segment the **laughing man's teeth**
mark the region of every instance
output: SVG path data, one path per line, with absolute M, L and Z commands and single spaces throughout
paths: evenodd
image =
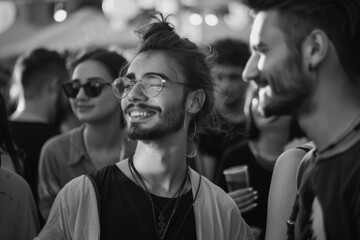
M 130 117 L 140 117 L 138 116 L 148 117 L 154 115 L 154 113 L 145 112 L 141 112 L 135 111 L 130 113 Z

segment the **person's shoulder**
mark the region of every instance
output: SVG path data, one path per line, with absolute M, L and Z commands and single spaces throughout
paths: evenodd
M 61 201 L 71 205 L 75 204 L 78 201 L 74 201 L 73 200 L 84 198 L 82 197 L 86 195 L 93 190 L 93 188 L 90 180 L 86 175 L 82 175 L 75 178 L 70 181 L 62 188 L 58 194 L 57 199 L 61 200 Z M 68 201 L 72 201 L 74 202 L 68 202 Z
M 273 176 L 273 179 L 279 179 L 280 181 L 284 181 L 284 177 L 286 180 L 288 176 L 290 176 L 295 175 L 293 176 L 299 175 L 299 170 L 301 175 L 302 171 L 301 169 L 303 169 L 308 163 L 307 159 L 305 162 L 305 160 L 309 155 L 313 148 L 312 144 L 306 143 L 307 144 L 300 145 L 297 147 L 289 149 L 283 152 L 278 158 L 275 164 Z
M 80 138 L 83 130 L 83 127 L 81 126 L 76 128 L 75 128 L 67 132 L 56 135 L 50 138 L 45 142 L 44 147 L 45 148 L 52 148 L 62 146 L 64 146 L 64 144 L 68 144 L 73 138 Z
M 94 189 L 88 177 L 84 175 L 82 175 L 73 179 L 64 186 L 58 194 L 53 204 L 46 224 L 40 233 L 37 239 L 99 239 L 99 230 L 97 200 Z M 75 226 L 83 226 L 80 229 Z
M 87 190 L 85 189 L 91 185 L 89 185 L 90 181 L 89 179 L 86 175 L 82 175 L 73 179 L 66 184 L 62 190 L 70 192 L 68 191 L 78 192 L 78 190 Z
M 215 184 L 210 181 L 210 180 L 203 176 L 201 176 L 201 181 L 203 185 L 202 187 L 204 191 L 204 192 L 207 196 L 204 197 L 212 196 L 215 200 L 216 199 L 219 204 L 222 205 L 227 206 L 232 205 L 236 206 L 234 202 L 231 197 L 229 197 L 227 193 L 221 188 Z
M 31 194 L 31 191 L 29 186 L 27 182 L 20 176 L 15 173 L 10 171 L 6 169 L 0 168 L 0 187 L 2 192 L 8 191 L 7 192 L 12 192 L 11 196 L 17 196 L 17 198 L 22 198 L 22 196 L 25 196 Z

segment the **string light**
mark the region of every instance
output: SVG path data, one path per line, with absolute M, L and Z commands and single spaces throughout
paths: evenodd
M 216 26 L 218 24 L 218 20 L 219 21 L 217 16 L 213 13 L 207 13 L 205 16 L 205 20 L 206 24 L 208 24 L 210 26 Z
M 55 21 L 58 22 L 63 22 L 67 17 L 67 12 L 64 8 L 63 2 L 60 2 L 56 4 L 54 10 L 54 14 L 53 16 Z
M 189 22 L 193 25 L 197 26 L 202 24 L 203 20 L 202 16 L 198 13 L 193 13 L 189 15 Z

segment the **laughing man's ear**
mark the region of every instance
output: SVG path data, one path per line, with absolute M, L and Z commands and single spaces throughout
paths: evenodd
M 186 108 L 189 113 L 194 114 L 200 111 L 205 101 L 206 95 L 205 97 L 205 93 L 202 89 L 198 89 L 192 92 L 191 92 L 187 95 Z
M 303 43 L 303 58 L 307 66 L 309 71 L 313 71 L 314 69 L 318 68 L 326 57 L 329 51 L 329 46 L 330 42 L 325 32 L 319 29 L 315 29 L 307 36 Z

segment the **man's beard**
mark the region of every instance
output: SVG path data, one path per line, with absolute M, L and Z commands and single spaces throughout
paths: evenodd
M 302 64 L 301 58 L 294 55 L 286 57 L 282 65 L 280 63 L 278 68 L 274 69 L 272 73 L 267 78 L 272 90 L 273 96 L 268 99 L 269 101 L 262 103 L 260 107 L 265 116 L 280 115 L 289 115 L 310 114 L 316 107 L 312 101 L 312 97 L 315 86 L 309 76 L 305 74 L 301 68 Z
M 128 124 L 128 123 L 125 123 L 126 127 L 124 133 L 127 138 L 131 140 L 146 140 L 144 141 L 153 140 L 157 140 L 162 138 L 169 134 L 179 131 L 183 127 L 184 123 L 185 116 L 183 104 L 178 107 L 163 113 L 158 121 L 155 126 L 149 127 L 142 127 L 143 123 L 136 122 Z M 126 118 L 125 121 L 126 122 Z

